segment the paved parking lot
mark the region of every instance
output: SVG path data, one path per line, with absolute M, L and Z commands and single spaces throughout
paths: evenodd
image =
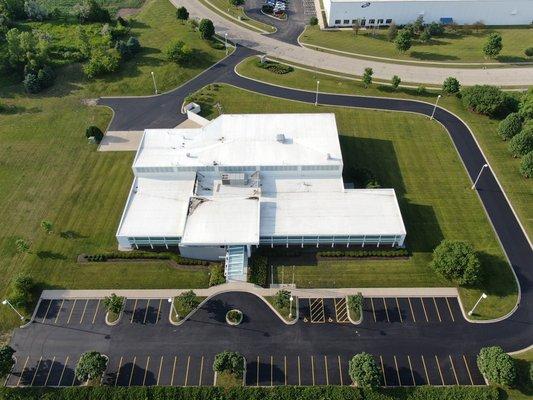
M 457 298 L 440 297 L 382 298 L 369 297 L 363 299 L 363 323 L 397 323 L 414 324 L 453 323 L 464 320 Z M 299 299 L 301 319 L 305 322 L 318 323 L 349 323 L 346 301 L 346 298 L 312 298 L 304 299 Z

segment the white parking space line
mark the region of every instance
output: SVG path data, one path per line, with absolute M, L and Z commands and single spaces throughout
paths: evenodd
M 148 313 L 150 301 L 150 299 L 148 299 L 146 306 L 145 312 L 143 320 L 143 324 L 146 324 L 146 321 Z
M 270 356 L 270 373 L 271 375 L 270 386 L 273 386 L 273 356 Z
M 438 315 L 439 322 L 443 322 L 442 321 L 439 309 L 436 302 L 435 297 L 433 297 L 433 300 L 435 308 L 437 312 L 437 317 Z
M 204 356 L 202 356 L 201 359 L 200 369 L 199 382 L 199 386 L 202 386 L 203 366 L 204 368 Z
M 159 368 L 157 378 L 156 385 L 159 386 L 160 377 L 162 366 L 163 360 L 163 356 L 160 357 L 160 361 Z
M 76 305 L 77 299 L 74 299 L 73 305 L 70 311 L 69 316 L 67 320 L 67 324 L 69 324 L 73 313 L 73 311 Z
M 463 361 L 464 362 L 470 381 L 473 386 L 474 384 L 471 374 L 470 369 L 471 368 L 469 368 L 467 360 L 464 354 L 462 355 Z
M 390 320 L 385 298 L 382 298 L 383 303 L 386 316 L 387 320 L 390 324 Z
M 459 383 L 456 371 L 451 355 L 449 355 L 449 359 L 451 364 L 452 369 L 456 383 L 456 385 L 459 385 Z
M 329 386 L 329 377 L 328 368 L 327 357 L 328 356 L 324 355 L 325 374 L 326 380 L 326 385 Z
M 174 359 L 172 371 L 171 381 L 170 386 L 173 386 L 174 382 L 175 370 L 176 368 L 177 356 L 175 356 Z
M 411 374 L 411 377 L 413 382 L 413 386 L 416 386 L 416 383 L 412 366 L 411 360 L 409 355 L 407 355 L 407 357 Z
M 315 375 L 314 360 L 314 356 L 311 356 L 311 360 L 312 374 L 312 385 L 315 386 Z
M 261 357 L 257 356 L 257 360 L 256 367 L 257 365 L 256 372 L 256 386 L 259 386 L 259 366 L 260 358 Z
M 428 373 L 424 357 L 425 356 L 421 355 L 422 363 L 423 365 L 426 378 L 427 385 L 431 385 L 431 384 Z
M 61 373 L 60 378 L 56 386 L 59 387 L 63 378 L 69 359 L 69 356 L 67 356 L 65 360 L 65 362 Z
M 133 376 L 135 367 L 136 365 L 136 357 L 135 355 L 133 359 L 131 371 L 128 383 L 128 386 L 131 386 Z
M 387 387 L 387 382 L 385 374 L 383 359 L 381 355 L 380 356 L 380 361 L 382 374 L 383 376 L 384 386 Z
M 26 368 L 29 358 L 29 356 L 27 356 L 27 357 L 24 364 L 16 386 L 20 386 L 24 372 Z
M 445 385 L 442 372 L 441 369 L 438 359 L 437 355 L 435 355 L 435 358 L 436 364 L 438 368 L 439 374 L 441 379 L 442 385 L 443 386 Z
M 425 305 L 422 298 L 420 298 L 420 299 L 422 306 L 426 321 L 426 322 L 430 322 L 429 321 L 427 313 L 425 306 Z
M 445 298 L 447 305 L 452 321 L 453 322 L 455 322 L 454 314 L 453 313 L 450 305 L 449 302 L 448 298 Z
M 53 368 L 55 361 L 56 357 L 54 356 L 51 364 L 47 374 L 46 379 L 44 383 L 45 388 L 46 387 L 50 376 L 50 374 Z
M 43 317 L 41 322 L 44 323 L 47 317 L 48 313 L 50 309 L 51 304 L 53 300 L 49 300 L 49 301 L 44 317 Z
M 374 299 L 370 298 L 372 310 L 374 321 L 375 322 L 377 322 L 376 314 L 375 313 L 375 309 L 374 305 L 373 300 Z
M 338 357 L 339 377 L 340 375 L 340 385 L 342 386 L 344 385 L 343 382 L 342 367 L 340 355 Z
M 409 297 L 407 297 L 412 317 L 413 318 L 413 322 L 416 323 L 416 319 L 413 309 L 411 301 Z
M 164 299 L 160 299 L 157 313 L 156 318 L 155 324 L 157 324 L 159 320 L 162 306 L 162 300 Z
M 87 306 L 89 301 L 89 299 L 87 299 L 83 309 L 82 315 L 81 315 L 79 323 L 82 324 L 86 311 Z
M 134 304 L 134 306 L 132 310 L 132 315 L 130 321 L 130 323 L 133 323 L 134 318 L 137 306 L 138 299 L 135 299 Z
M 284 381 L 286 387 L 287 385 L 287 360 L 285 355 L 284 357 Z
M 143 380 L 142 386 L 145 386 L 145 383 L 149 367 L 150 360 L 150 356 L 147 356 L 146 364 L 145 367 L 144 371 Z
M 395 299 L 398 311 L 400 322 L 403 323 L 403 320 L 400 307 L 399 304 L 399 303 L 397 296 Z
M 36 367 L 31 381 L 30 386 L 33 386 L 38 370 L 42 361 L 42 355 L 39 359 L 39 360 Z
M 96 319 L 98 313 L 101 300 L 102 299 L 98 299 L 97 305 L 93 316 L 92 323 L 93 324 L 95 323 Z
M 396 371 L 398 380 L 399 386 L 402 386 L 402 384 L 401 380 L 398 366 L 397 361 L 396 355 L 393 356 Z
M 300 356 L 297 357 L 298 374 L 298 385 L 301 386 L 301 371 Z
M 64 304 L 64 299 L 62 299 L 61 302 L 60 307 L 56 316 L 55 321 L 54 319 L 54 324 L 57 324 L 62 308 Z
M 184 386 L 187 386 L 188 378 L 190 363 L 190 357 L 191 359 L 190 354 L 188 357 L 186 371 L 185 377 Z
M 117 372 L 115 379 L 114 387 L 115 386 L 117 386 L 117 384 L 119 377 L 121 368 L 122 366 L 123 358 L 121 355 L 119 362 Z

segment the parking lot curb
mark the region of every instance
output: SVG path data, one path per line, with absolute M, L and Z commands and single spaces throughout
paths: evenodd
M 188 314 L 184 317 L 178 321 L 173 321 L 172 316 L 173 306 L 171 305 L 169 312 L 169 321 L 172 325 L 176 326 L 180 326 L 202 307 L 210 298 L 216 295 L 217 294 L 215 294 L 205 298 L 201 303 Z M 172 299 L 174 302 L 174 298 L 178 296 L 174 296 Z
M 110 311 L 106 311 L 105 317 L 105 321 L 106 325 L 111 326 L 115 326 L 119 323 L 122 318 L 124 309 L 124 306 L 123 307 L 120 312 L 118 318 L 114 321 L 111 322 L 108 320 L 109 312 Z M 125 305 L 126 298 L 124 301 L 124 303 Z
M 348 296 L 346 296 L 346 306 L 348 309 L 348 313 L 347 313 L 350 323 L 354 325 L 360 325 L 363 321 L 363 309 L 361 304 L 360 308 L 360 318 L 356 321 L 355 321 L 351 318 L 350 311 L 348 304 Z
M 281 321 L 287 325 L 293 325 L 297 323 L 299 319 L 299 297 L 296 297 L 296 299 L 295 303 L 296 311 L 295 319 L 291 321 L 287 321 L 266 299 L 264 296 L 261 296 L 254 293 L 251 294 L 253 294 L 260 298 L 280 319 Z
M 25 328 L 32 324 L 33 323 L 37 312 L 39 308 L 40 304 L 42 300 L 42 297 L 39 297 L 39 299 L 29 320 L 24 324 L 19 327 L 21 328 Z

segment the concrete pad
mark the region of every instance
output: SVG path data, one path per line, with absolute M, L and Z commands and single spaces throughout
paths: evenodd
M 191 129 L 200 128 L 201 126 L 201 125 L 190 119 L 187 119 L 175 127 L 177 129 Z
M 137 150 L 142 137 L 143 131 L 108 131 L 104 136 L 98 148 L 98 151 L 135 151 Z

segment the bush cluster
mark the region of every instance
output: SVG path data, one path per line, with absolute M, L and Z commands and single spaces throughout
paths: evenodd
M 248 265 L 248 274 L 249 272 L 248 281 L 250 282 L 263 287 L 268 287 L 268 265 L 267 258 L 263 256 L 256 255 L 254 254 L 250 259 Z
M 110 253 L 103 253 L 84 255 L 86 260 L 96 262 L 104 262 L 110 259 L 171 259 L 182 265 L 196 265 L 207 266 L 211 264 L 208 261 L 192 259 L 182 257 L 177 254 L 150 252 L 112 252 Z
M 433 259 L 430 264 L 435 271 L 446 278 L 462 285 L 474 285 L 480 282 L 482 277 L 481 265 L 477 255 L 474 249 L 470 243 L 463 241 L 443 240 L 435 249 L 433 253 Z
M 293 71 L 294 69 L 293 67 L 275 62 L 266 60 L 262 63 L 261 60 L 257 60 L 256 63 L 257 67 L 268 70 L 269 71 L 276 74 L 280 74 L 280 75 L 289 73 Z
M 213 370 L 217 372 L 226 372 L 234 375 L 240 378 L 242 378 L 245 367 L 245 361 L 244 356 L 236 352 L 226 350 L 216 355 L 214 361 L 213 366 Z
M 397 249 L 393 250 L 365 250 L 343 251 L 325 251 L 317 252 L 317 256 L 322 257 L 332 258 L 339 257 L 351 257 L 355 258 L 374 257 L 405 257 L 409 256 L 409 251 L 405 249 Z
M 222 284 L 226 282 L 226 279 L 224 275 L 224 266 L 221 264 L 216 264 L 210 268 L 209 287 L 214 286 Z
M 11 303 L 16 307 L 26 307 L 32 304 L 35 290 L 37 285 L 31 276 L 23 273 L 16 275 L 11 284 L 12 290 L 12 295 L 10 298 Z
M 516 369 L 515 362 L 511 356 L 504 352 L 502 348 L 498 346 L 494 346 L 492 347 L 486 347 L 481 349 L 477 358 L 477 364 L 479 369 L 489 382 L 501 385 L 508 386 L 512 385 L 516 379 Z
M 65 400 L 136 400 L 141 399 L 164 400 L 169 399 L 192 400 L 206 400 L 210 399 L 225 400 L 313 400 L 321 399 L 336 400 L 394 400 L 398 399 L 407 400 L 499 400 L 499 393 L 496 387 L 485 386 L 481 387 L 461 386 L 440 387 L 430 386 L 407 387 L 392 389 L 373 390 L 343 386 L 301 386 L 247 387 L 228 388 L 210 387 L 171 387 L 159 386 L 143 387 L 137 386 L 125 387 L 101 386 L 99 387 L 70 387 L 64 388 L 40 387 L 0 388 L 0 398 L 4 400 L 40 400 L 44 399 Z
M 510 112 L 516 111 L 517 107 L 517 101 L 511 96 L 495 86 L 485 85 L 475 85 L 461 90 L 461 95 L 464 106 L 474 112 L 492 117 L 500 117 L 505 116 Z

